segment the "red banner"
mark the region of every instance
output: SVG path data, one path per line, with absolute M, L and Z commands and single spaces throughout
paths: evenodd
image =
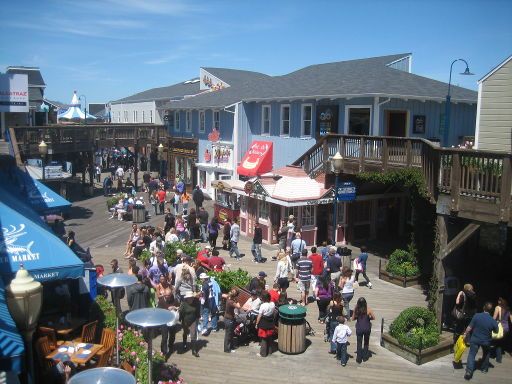
M 273 143 L 265 141 L 253 141 L 237 169 L 238 174 L 244 176 L 252 177 L 266 173 L 271 171 L 273 167 Z

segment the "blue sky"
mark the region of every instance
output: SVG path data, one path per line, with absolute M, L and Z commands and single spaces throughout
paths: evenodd
M 198 76 L 200 66 L 236 68 L 258 71 L 273 75 L 283 74 L 311 64 L 407 52 L 413 52 L 413 72 L 447 82 L 451 60 L 461 57 L 467 60 L 475 76 L 466 77 L 457 75 L 465 69 L 460 62 L 454 69 L 453 83 L 475 89 L 477 80 L 512 53 L 512 0 L 420 0 L 298 1 L 258 0 L 251 1 L 125 0 L 19 0 L 2 2 L 0 18 L 0 72 L 10 65 L 39 66 L 47 84 L 45 97 L 69 103 L 73 90 L 86 95 L 88 102 L 107 102 L 150 88 L 169 85 Z

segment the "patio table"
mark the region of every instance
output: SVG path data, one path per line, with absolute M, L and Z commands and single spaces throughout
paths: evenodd
M 70 357 L 70 360 L 77 365 L 83 365 L 90 361 L 102 348 L 104 346 L 100 344 L 84 343 L 75 343 L 67 341 L 56 349 L 46 356 L 47 359 L 51 359 L 55 361 L 60 361 L 63 355 L 67 353 Z M 70 352 L 69 347 L 76 349 L 71 354 Z
M 68 320 L 64 317 L 55 316 L 47 318 L 42 321 L 40 321 L 40 325 L 50 328 L 54 329 L 57 335 L 64 338 L 68 338 L 85 324 L 86 320 L 82 318 L 76 317 L 72 317 Z M 61 321 L 62 318 L 65 321 Z

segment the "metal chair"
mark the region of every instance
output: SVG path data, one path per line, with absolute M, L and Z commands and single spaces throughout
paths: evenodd
M 95 339 L 97 325 L 98 321 L 94 321 L 83 325 L 82 330 L 81 337 L 77 338 L 74 340 L 75 342 L 88 343 L 94 343 Z

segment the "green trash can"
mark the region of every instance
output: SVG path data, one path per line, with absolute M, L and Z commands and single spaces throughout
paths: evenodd
M 299 354 L 304 352 L 306 348 L 306 324 L 305 320 L 306 314 L 306 308 L 298 305 L 284 305 L 279 307 L 278 345 L 278 348 L 280 352 L 288 354 Z

